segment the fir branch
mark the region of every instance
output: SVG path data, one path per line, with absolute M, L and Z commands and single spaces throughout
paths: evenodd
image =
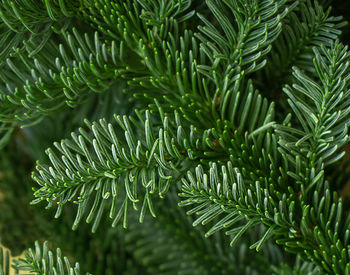
M 273 184 L 263 186 L 260 182 L 244 181 L 238 169 L 234 169 L 230 162 L 226 166 L 222 166 L 220 171 L 215 163 L 211 164 L 210 174 L 205 174 L 201 166 L 197 167 L 195 175 L 189 172 L 187 179 L 183 179 L 182 192 L 178 195 L 185 199 L 179 205 L 193 207 L 186 213 L 191 214 L 195 213 L 199 216 L 192 225 L 215 223 L 205 235 L 208 236 L 222 230 L 227 230 L 226 235 L 234 235 L 230 245 L 235 244 L 248 229 L 258 224 L 262 224 L 268 228 L 263 236 L 255 243 L 250 246 L 259 250 L 266 240 L 274 235 L 277 243 L 283 245 L 286 251 L 304 256 L 315 263 L 322 273 L 347 274 L 350 267 L 348 252 L 350 218 L 344 216 L 342 202 L 335 192 L 332 196 L 326 183 L 320 188 L 314 192 L 312 203 L 308 204 L 299 197 L 299 202 L 291 188 L 288 193 L 280 193 Z
M 246 95 L 241 91 L 247 89 L 246 93 L 253 91 L 252 82 L 244 83 L 243 76 L 247 75 L 264 67 L 266 63 L 265 56 L 271 50 L 271 46 L 280 33 L 282 19 L 295 7 L 296 2 L 289 6 L 285 1 L 238 1 L 235 3 L 228 1 L 215 1 L 207 0 L 207 4 L 209 8 L 215 16 L 215 23 L 210 23 L 204 16 L 199 15 L 205 26 L 199 26 L 200 33 L 195 35 L 201 42 L 200 46 L 202 51 L 207 57 L 212 65 L 200 64 L 198 67 L 200 73 L 214 82 L 215 92 L 212 96 L 212 104 L 211 108 L 215 121 L 219 118 L 229 120 L 233 123 L 232 118 L 235 115 L 229 112 L 235 109 L 240 94 Z M 247 108 L 256 108 L 256 111 L 266 106 L 267 102 L 262 102 L 262 98 L 256 90 L 256 97 L 251 102 L 257 104 L 254 106 L 249 106 L 251 94 L 247 99 L 246 103 Z M 248 130 L 252 131 L 255 130 L 253 122 Z M 218 107 L 218 116 L 214 110 L 218 105 L 220 105 L 220 110 Z M 235 94 L 237 90 L 240 91 L 237 98 Z M 241 122 L 244 123 L 246 117 L 243 116 Z
M 219 236 L 221 230 L 226 230 L 232 245 L 244 240 L 243 236 L 257 228 L 265 230 L 251 244 L 250 248 L 260 250 L 273 238 L 288 251 L 313 264 L 275 267 L 273 272 L 318 272 L 326 274 L 350 274 L 349 244 L 350 240 L 350 216 L 347 205 L 338 195 L 325 171 L 344 156 L 343 148 L 348 141 L 350 74 L 348 49 L 334 40 L 340 35 L 341 18 L 330 16 L 330 10 L 324 11 L 319 4 L 304 0 L 297 7 L 297 1 L 281 0 L 246 1 L 210 0 L 205 1 L 187 0 L 83 1 L 71 3 L 63 0 L 34 2 L 27 0 L 13 2 L 2 0 L 0 29 L 5 33 L 0 42 L 4 49 L 0 52 L 0 120 L 4 129 L 18 124 L 18 120 L 39 119 L 66 104 L 74 108 L 95 93 L 111 91 L 121 78 L 128 82 L 128 90 L 143 109 L 135 112 L 136 116 L 115 116 L 116 123 L 107 123 L 105 119 L 91 123 L 86 120 L 87 128 L 82 128 L 47 151 L 49 162 L 39 162 L 33 176 L 39 185 L 33 204 L 46 200 L 49 208 L 57 204 L 56 217 L 60 216 L 63 206 L 73 201 L 78 205 L 73 226 L 74 230 L 83 218 L 92 223 L 92 232 L 107 219 L 105 212 L 107 208 L 114 227 L 121 219 L 125 228 L 131 219 L 146 223 L 142 226 L 132 222 L 133 231 L 129 236 L 130 254 L 144 258 L 151 272 L 170 271 L 171 264 L 183 261 L 182 272 L 220 272 L 219 261 L 212 260 L 218 255 L 223 256 L 221 243 L 214 249 L 212 241 L 202 239 L 203 234 L 198 234 L 198 255 L 191 255 L 191 249 L 184 249 L 186 237 L 178 238 L 188 229 L 169 219 L 179 217 L 167 210 L 174 207 L 155 207 L 153 195 L 164 197 L 172 186 L 182 181 L 181 205 L 191 207 L 188 213 L 198 215 L 191 224 L 209 226 L 206 236 Z M 293 68 L 293 83 L 284 88 L 293 114 L 286 117 L 283 122 L 275 122 L 275 105 L 262 97 L 246 76 L 263 68 L 271 50 L 271 66 L 278 65 L 286 75 L 294 63 L 300 68 Z M 46 245 L 43 263 L 33 253 L 21 262 L 23 267 L 34 268 L 43 273 L 42 267 L 52 269 L 53 258 Z M 172 262 L 154 248 L 158 238 L 174 237 L 167 246 L 176 259 Z M 153 216 L 158 211 L 162 223 L 171 224 L 169 229 L 156 228 L 146 214 L 149 210 Z M 85 27 L 81 23 L 92 26 L 96 30 L 95 37 L 89 30 L 84 37 Z M 251 264 L 241 271 L 252 275 L 256 268 Z M 311 48 L 315 43 L 324 45 L 314 49 L 315 56 L 311 65 Z M 203 243 L 211 249 L 208 260 L 203 262 L 206 252 Z M 198 26 L 199 17 L 202 23 L 197 34 L 191 25 Z M 269 76 L 266 81 L 278 83 L 278 79 Z M 139 212 L 128 216 L 131 206 Z M 241 252 L 237 253 L 239 267 L 245 260 L 240 259 Z M 74 271 L 68 264 L 66 270 L 72 275 Z M 299 36 L 289 44 L 285 39 Z M 4 145 L 12 130 L 2 139 Z M 167 263 L 157 265 L 160 258 Z M 295 18 L 295 14 L 301 14 L 302 19 Z M 286 24 L 281 37 L 282 25 Z M 20 42 L 27 37 L 29 42 Z
M 43 246 L 41 249 L 39 242 L 35 242 L 35 252 L 31 248 L 25 253 L 24 257 L 14 261 L 14 268 L 18 271 L 30 272 L 26 275 L 33 274 L 44 275 L 49 274 L 66 275 L 64 274 L 73 275 L 80 275 L 80 268 L 79 263 L 75 263 L 74 267 L 72 267 L 68 259 L 68 258 L 62 256 L 60 248 L 57 248 L 56 253 L 56 260 L 54 260 L 54 254 L 49 248 L 48 242 L 44 242 Z
M 142 62 L 148 70 L 148 74 L 138 77 L 130 78 L 129 84 L 137 88 L 132 90 L 136 98 L 145 98 L 149 99 L 156 98 L 161 102 L 168 103 L 166 107 L 173 111 L 175 109 L 180 110 L 185 118 L 198 127 L 211 123 L 210 108 L 211 97 L 209 93 L 212 89 L 210 83 L 200 75 L 197 64 L 206 64 L 205 54 L 200 49 L 192 31 L 186 29 L 182 30 L 181 26 L 191 18 L 192 12 L 186 13 L 188 7 L 191 1 L 178 1 L 178 4 L 162 0 L 152 2 L 155 8 L 151 10 L 147 1 L 126 1 L 122 3 L 101 0 L 92 2 L 86 1 L 89 9 L 83 12 L 84 16 L 92 22 L 92 26 L 113 38 L 123 41 L 130 50 L 137 54 Z M 159 14 L 169 12 L 168 20 L 163 20 Z M 153 20 L 151 24 L 149 21 L 151 16 Z M 144 14 L 138 18 L 137 14 Z M 112 29 L 111 26 L 119 26 Z M 173 5 L 178 6 L 175 10 Z
M 54 31 L 58 32 L 59 30 L 67 28 L 70 23 L 70 19 L 74 16 L 79 6 L 78 2 L 74 2 L 61 0 L 56 3 L 52 3 L 51 1 L 32 1 L 22 0 L 16 1 L 2 0 L 0 6 L 0 27 L 5 35 L 3 37 L 0 42 L 2 51 L 0 54 L 1 60 L 6 58 L 13 52 L 13 48 L 19 48 L 24 49 L 31 42 L 36 42 L 36 47 L 30 51 L 29 55 L 33 56 L 42 49 Z
M 68 202 L 76 199 L 79 206 L 75 222 L 73 228 L 76 228 L 85 213 L 90 211 L 86 221 L 91 222 L 94 218 L 93 232 L 97 228 L 108 199 L 112 200 L 110 217 L 114 219 L 113 226 L 124 216 L 123 225 L 127 227 L 127 214 L 128 204 L 132 203 L 137 210 L 141 195 L 144 198 L 140 213 L 141 222 L 148 208 L 154 216 L 151 197 L 154 193 L 158 193 L 161 197 L 165 195 L 172 183 L 176 182 L 181 175 L 194 165 L 185 161 L 189 160 L 195 163 L 199 161 L 206 151 L 206 147 L 202 142 L 198 132 L 195 128 L 191 127 L 189 132 L 185 131 L 181 124 L 180 116 L 176 113 L 173 118 L 163 113 L 159 106 L 159 112 L 162 122 L 160 130 L 151 125 L 156 122 L 147 110 L 144 117 L 138 114 L 139 122 L 132 118 L 116 116 L 117 128 L 104 120 L 92 123 L 86 122 L 92 136 L 80 127 L 78 136 L 72 132 L 72 140 L 64 140 L 60 143 L 54 143 L 61 157 L 52 149 L 46 150 L 52 166 L 38 164 L 37 171 L 32 175 L 41 187 L 35 193 L 36 198 L 32 203 L 36 203 L 47 199 L 49 208 L 59 198 L 56 218 L 60 215 L 63 205 Z M 121 206 L 116 205 L 119 192 L 126 192 Z M 89 206 L 89 200 L 96 191 L 93 206 Z
M 224 60 L 223 64 L 223 69 L 227 71 L 231 69 L 236 70 L 239 68 L 243 70 L 247 73 L 250 73 L 260 69 L 265 65 L 266 61 L 261 59 L 271 50 L 271 44 L 278 36 L 281 31 L 281 21 L 296 5 L 287 6 L 285 1 L 274 1 L 270 0 L 264 1 L 223 1 L 207 0 L 206 3 L 214 15 L 218 25 L 222 31 L 219 31 L 215 25 L 211 23 L 203 17 L 201 18 L 205 26 L 199 28 L 203 35 L 198 35 L 202 43 L 201 46 L 213 65 L 220 66 L 221 60 Z
M 314 80 L 298 69 L 294 67 L 294 76 L 297 82 L 292 88 L 287 85 L 284 90 L 289 98 L 288 101 L 298 120 L 301 125 L 301 129 L 291 127 L 279 126 L 275 126 L 281 138 L 279 143 L 281 152 L 287 155 L 296 168 L 296 173 L 289 173 L 298 183 L 302 184 L 302 192 L 305 196 L 308 191 L 314 190 L 314 185 L 322 184 L 323 172 L 324 167 L 333 164 L 343 157 L 344 153 L 338 151 L 348 142 L 347 127 L 349 123 L 348 115 L 350 111 L 349 101 L 343 99 L 349 95 L 349 78 L 350 74 L 349 67 L 349 53 L 345 47 L 338 43 L 333 43 L 329 49 L 322 45 L 319 51 L 316 47 L 315 50 L 314 68 L 318 75 L 318 79 L 319 83 Z M 305 183 L 305 175 L 308 179 Z
M 30 32 L 34 34 L 42 33 L 52 28 L 56 22 L 64 21 L 69 18 L 75 15 L 74 11 L 77 11 L 80 5 L 78 2 L 73 2 L 61 0 L 56 3 L 52 3 L 51 1 L 39 1 L 42 3 L 25 0 L 16 1 L 2 0 L 0 8 L 1 21 L 8 26 L 8 28 L 15 32 Z
M 291 126 L 276 126 L 277 132 L 280 136 L 280 151 L 287 157 L 291 167 L 287 173 L 301 189 L 299 198 L 303 214 L 300 225 L 302 233 L 306 239 L 313 240 L 314 244 L 304 251 L 314 263 L 323 268 L 323 272 L 339 274 L 347 273 L 350 267 L 347 253 L 349 229 L 348 214 L 343 213 L 343 203 L 336 193 L 332 194 L 324 175 L 324 168 L 338 161 L 345 153 L 339 151 L 348 141 L 347 130 L 349 107 L 347 101 L 342 99 L 347 97 L 349 92 L 349 55 L 347 48 L 336 42 L 332 44 L 330 48 L 323 46 L 319 49 L 315 48 L 314 66 L 318 79 L 313 79 L 295 67 L 294 74 L 298 84 L 294 84 L 292 88 L 287 86 L 284 90 L 289 98 L 288 101 L 301 126 L 299 129 Z M 330 253 L 335 256 L 329 258 Z
M 191 214 L 195 213 L 200 216 L 194 221 L 193 225 L 204 224 L 208 224 L 214 220 L 216 222 L 205 235 L 209 236 L 221 230 L 227 230 L 226 235 L 235 235 L 230 244 L 232 245 L 250 228 L 261 223 L 268 228 L 263 237 L 250 247 L 260 250 L 264 242 L 274 234 L 284 236 L 297 227 L 295 212 L 295 204 L 293 196 L 288 197 L 284 194 L 275 191 L 273 185 L 265 185 L 265 189 L 260 181 L 244 181 L 241 174 L 238 169 L 233 168 L 229 161 L 227 166 L 221 166 L 220 171 L 215 163 L 212 163 L 208 174 L 204 173 L 203 168 L 198 166 L 194 175 L 189 171 L 187 179 L 183 179 L 182 191 L 179 196 L 185 198 L 180 204 L 180 206 L 195 206 L 186 213 Z
M 232 87 L 227 86 L 221 89 L 218 88 L 214 96 L 211 108 L 211 112 L 216 121 L 217 121 L 216 130 L 220 132 L 220 139 L 230 139 L 228 132 L 232 134 L 236 132 L 243 136 L 246 131 L 252 136 L 258 136 L 262 137 L 261 133 L 264 133 L 273 127 L 275 116 L 275 103 L 269 103 L 267 99 L 262 97 L 261 95 L 254 87 L 251 80 L 246 81 L 244 74 L 243 73 L 235 77 Z M 229 79 L 227 75 L 225 79 Z
M 26 83 L 25 90 L 20 93 L 13 91 L 16 87 L 7 87 L 9 95 L 4 95 L 5 107 L 11 109 L 6 112 L 11 117 L 14 111 L 19 112 L 15 116 L 25 118 L 32 118 L 44 113 L 52 112 L 66 101 L 70 106 L 74 106 L 81 101 L 81 95 L 86 93 L 87 88 L 83 82 L 87 82 L 90 90 L 103 92 L 106 82 L 90 83 L 90 79 L 98 77 L 107 78 L 124 77 L 130 80 L 130 84 L 142 87 L 142 94 L 149 98 L 157 96 L 160 100 L 164 98 L 172 104 L 189 106 L 181 109 L 188 117 L 195 115 L 190 122 L 204 121 L 203 117 L 207 116 L 207 111 L 202 109 L 203 101 L 198 101 L 198 96 L 193 97 L 186 91 L 190 87 L 204 94 L 208 89 L 199 77 L 193 77 L 196 72 L 196 59 L 199 52 L 190 32 L 185 32 L 180 44 L 171 33 L 152 32 L 149 28 L 144 31 L 134 24 L 134 17 L 126 10 L 127 6 L 116 3 L 108 3 L 115 8 L 107 12 L 125 13 L 125 17 L 118 17 L 117 25 L 125 25 L 125 29 L 121 29 L 122 37 L 112 35 L 113 39 L 121 40 L 120 48 L 115 48 L 118 43 L 113 40 L 106 45 L 101 43 L 95 38 L 94 44 L 101 46 L 101 50 L 96 48 L 96 54 L 100 54 L 96 64 L 95 60 L 90 60 L 90 64 L 84 64 L 89 57 L 83 56 L 92 51 L 95 56 L 95 50 L 91 48 L 92 42 L 76 37 L 76 41 L 63 32 L 67 45 L 60 48 L 51 45 L 56 51 L 50 53 L 52 57 L 47 58 L 42 62 L 35 62 L 28 67 L 36 67 L 40 71 L 51 71 L 51 75 L 47 74 L 44 80 L 34 78 L 35 85 Z M 188 9 L 190 3 L 174 5 L 172 4 L 160 5 L 161 9 L 166 6 L 166 10 L 152 11 L 159 17 L 163 13 L 173 12 L 175 16 L 180 16 L 179 20 L 183 21 L 189 18 L 193 12 L 184 15 L 183 12 Z M 84 3 L 89 9 L 89 13 L 82 11 L 83 17 L 91 20 L 101 28 L 104 24 L 98 20 L 101 10 L 98 4 Z M 73 58 L 76 65 L 66 64 L 62 68 L 57 62 L 45 69 L 48 60 L 55 60 L 55 55 L 61 55 L 64 63 Z M 176 21 L 155 24 L 153 18 L 154 29 L 158 30 L 159 24 L 163 24 L 161 29 L 172 29 L 176 30 L 180 27 Z M 6 75 L 13 75 L 9 71 L 3 78 L 5 83 L 14 82 L 19 78 L 17 82 L 19 87 L 28 76 L 24 75 L 15 75 L 13 79 L 7 79 Z M 124 44 L 138 55 L 142 60 L 146 60 L 145 64 L 148 70 L 144 70 L 137 59 L 133 58 L 132 53 L 125 48 Z M 145 16 L 141 16 L 146 29 L 150 24 L 150 12 L 143 9 Z M 120 53 L 120 60 L 122 64 L 127 64 L 121 69 L 116 64 L 116 53 Z M 117 68 L 111 69 L 106 67 L 111 58 Z M 135 12 L 142 6 L 147 8 L 149 4 L 135 4 Z M 192 63 L 192 69 L 188 72 L 185 65 L 188 61 Z M 159 43 L 165 34 L 171 37 Z M 151 49 L 150 46 L 161 45 L 157 50 Z M 193 52 L 188 56 L 191 46 L 193 42 Z M 181 53 L 175 51 L 181 45 L 182 49 Z M 19 73 L 15 66 L 9 66 L 15 70 L 15 74 Z M 179 95 L 174 96 L 173 91 L 180 91 Z M 17 111 L 18 107 L 24 105 L 24 109 Z M 161 76 L 164 72 L 168 72 L 167 77 Z M 68 47 L 73 56 L 66 52 Z M 105 31 L 107 34 L 111 35 L 111 31 Z M 113 18 L 114 14 L 110 14 L 109 18 Z M 185 99 L 191 99 L 188 104 Z M 177 72 L 175 78 L 173 71 Z M 76 30 L 73 35 L 77 36 Z M 167 91 L 163 92 L 165 86 Z M 29 64 L 33 62 L 29 60 Z
M 273 44 L 269 60 L 266 67 L 262 70 L 264 74 L 263 78 L 275 79 L 268 85 L 273 85 L 275 90 L 283 83 L 287 82 L 288 78 L 291 74 L 291 67 L 296 66 L 303 70 L 315 73 L 315 70 L 312 64 L 313 53 L 312 48 L 321 44 L 329 48 L 333 41 L 338 38 L 341 33 L 340 29 L 346 25 L 341 16 L 331 16 L 331 7 L 325 10 L 317 1 L 311 1 L 307 0 L 300 3 L 297 8 L 287 15 L 283 20 L 282 33 Z
M 53 40 L 49 40 L 43 50 L 33 57 L 26 56 L 24 52 L 18 49 L 12 58 L 6 60 L 10 70 L 1 72 L 0 76 L 3 93 L 1 97 L 2 112 L 0 117 L 3 122 L 15 118 L 20 120 L 37 118 L 44 114 L 51 113 L 61 107 L 65 103 L 72 107 L 82 102 L 91 92 L 101 93 L 109 89 L 115 79 L 119 78 L 123 74 L 136 69 L 125 70 L 123 51 L 123 44 L 112 41 L 102 42 L 97 32 L 93 35 L 86 34 L 82 37 L 77 29 L 73 28 L 72 33 L 62 32 L 64 39 L 58 46 Z M 35 44 L 28 42 L 31 48 L 35 48 Z M 18 68 L 24 64 L 26 68 L 21 70 Z

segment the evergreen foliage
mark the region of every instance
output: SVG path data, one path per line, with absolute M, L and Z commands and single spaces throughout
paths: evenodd
M 43 248 L 41 249 L 40 245 L 37 241 L 35 244 L 35 252 L 31 249 L 29 249 L 29 253 L 25 254 L 24 259 L 20 259 L 15 261 L 15 269 L 20 270 L 25 270 L 29 272 L 28 275 L 33 273 L 38 274 L 69 274 L 80 275 L 80 270 L 79 265 L 77 262 L 73 268 L 66 257 L 62 258 L 61 250 L 58 247 L 56 254 L 56 258 L 54 255 L 48 248 L 48 244 L 46 241 L 43 245 Z M 56 259 L 56 264 L 55 261 L 55 257 Z
M 226 274 L 350 274 L 350 241 L 348 129 L 350 122 L 350 54 L 347 22 L 339 14 L 346 2 L 299 0 L 89 0 L 79 1 L 57 0 L 1 0 L 0 6 L 0 240 L 15 256 L 34 243 L 36 247 L 11 263 L 16 273 L 23 271 L 29 274 Z M 0 249 L 0 274 L 8 275 L 11 266 L 8 250 Z

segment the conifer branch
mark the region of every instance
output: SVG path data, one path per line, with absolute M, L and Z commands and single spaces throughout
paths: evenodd
M 2 0 L 0 8 L 0 47 L 0 148 L 9 142 L 14 127 L 29 119 L 32 125 L 42 121 L 44 116 L 60 110 L 70 118 L 85 118 L 86 128 L 82 127 L 46 151 L 49 160 L 37 162 L 37 168 L 32 174 L 39 187 L 34 189 L 33 205 L 47 200 L 47 207 L 57 206 L 56 217 L 70 213 L 64 205 L 74 202 L 78 205 L 75 217 L 70 222 L 75 230 L 82 219 L 92 223 L 92 231 L 112 221 L 112 227 L 121 221 L 124 227 L 130 226 L 125 236 L 126 246 L 130 257 L 152 273 L 179 271 L 190 273 L 206 273 L 230 272 L 231 266 L 220 267 L 234 262 L 238 271 L 252 275 L 260 270 L 288 274 L 350 274 L 350 216 L 347 199 L 340 198 L 337 185 L 328 174 L 345 154 L 344 148 L 349 141 L 348 132 L 350 109 L 350 52 L 337 39 L 344 24 L 341 17 L 332 17 L 326 0 L 321 2 L 281 0 L 174 0 L 116 0 L 56 1 Z M 60 253 L 55 263 L 46 243 L 42 252 L 38 242 L 35 250 L 18 262 L 18 267 L 42 274 L 56 271 L 61 274 L 80 274 L 68 264 L 64 268 Z M 96 117 L 110 117 L 117 107 L 109 108 L 114 103 L 106 102 L 105 109 L 90 107 L 96 102 L 100 103 L 112 93 L 121 99 L 120 90 L 125 88 L 134 105 L 125 104 L 121 111 L 129 114 L 134 107 L 140 110 L 129 116 L 115 116 L 115 121 L 110 123 Z M 283 98 L 276 104 L 265 99 L 254 86 L 264 77 L 263 93 L 273 86 L 279 91 L 280 82 L 286 80 L 287 84 L 283 89 L 292 113 L 283 118 Z M 282 257 L 273 240 L 289 253 L 298 254 L 295 266 L 287 258 L 281 266 L 273 262 L 270 270 L 266 266 L 271 251 Z M 188 213 L 198 215 L 193 219 L 174 211 L 174 189 L 181 186 L 179 205 L 187 207 Z M 242 255 L 248 238 L 250 248 L 264 253 L 253 257 L 259 265 L 248 264 Z M 203 226 L 191 240 L 197 240 L 195 247 L 187 248 L 189 225 Z M 76 107 L 85 103 L 80 110 L 89 110 L 79 116 L 72 114 L 62 106 Z M 148 211 L 154 216 L 159 215 L 159 223 L 169 227 L 159 227 L 146 215 Z M 96 270 L 112 275 L 116 268 L 103 270 L 108 264 L 102 263 Z M 34 130 L 29 129 L 37 144 L 44 143 Z M 228 252 L 227 242 L 241 247 Z M 58 140 L 68 131 L 59 128 Z M 253 231 L 259 231 L 258 238 L 250 238 Z M 92 98 L 98 93 L 105 93 L 106 97 Z M 115 242 L 111 243 L 114 247 L 103 251 L 116 251 Z M 349 161 L 344 161 L 338 169 L 343 169 Z M 166 199 L 157 203 L 155 195 Z M 170 239 L 164 247 L 160 239 Z M 292 69 L 294 78 L 286 78 Z M 118 262 L 114 256 L 105 260 Z M 215 240 L 202 238 L 214 235 Z M 128 213 L 132 207 L 137 213 Z M 225 230 L 226 238 L 220 237 Z
M 195 205 L 186 213 L 191 214 L 195 213 L 200 216 L 194 221 L 193 225 L 203 224 L 208 224 L 214 220 L 215 223 L 206 234 L 207 237 L 221 230 L 227 230 L 226 235 L 235 235 L 230 244 L 232 245 L 250 228 L 258 224 L 263 223 L 268 229 L 264 236 L 250 247 L 260 250 L 264 242 L 274 234 L 281 235 L 288 234 L 288 232 L 297 226 L 296 222 L 295 211 L 296 206 L 292 196 L 288 196 L 275 191 L 273 185 L 268 185 L 264 188 L 263 183 L 251 181 L 245 181 L 237 168 L 233 168 L 231 162 L 229 162 L 219 170 L 216 164 L 212 163 L 208 174 L 204 172 L 202 167 L 198 166 L 194 174 L 188 172 L 187 179 L 183 179 L 182 191 L 179 196 L 185 198 L 180 204 L 180 206 L 188 206 Z
M 297 8 L 287 15 L 284 19 L 281 35 L 277 39 L 272 48 L 270 60 L 264 70 L 271 79 L 282 79 L 286 82 L 286 77 L 291 74 L 291 69 L 294 65 L 306 71 L 315 72 L 312 62 L 313 54 L 312 48 L 321 44 L 329 48 L 333 41 L 338 38 L 341 33 L 340 29 L 346 25 L 341 16 L 331 16 L 331 8 L 325 9 L 316 1 L 301 1 Z M 282 81 L 274 81 L 274 84 L 282 85 Z M 277 66 L 279 69 L 275 70 Z
M 296 199 L 292 189 L 287 193 L 280 193 L 273 184 L 264 186 L 259 182 L 244 180 L 238 169 L 233 168 L 230 162 L 226 166 L 222 166 L 220 171 L 215 163 L 211 164 L 210 172 L 206 174 L 201 166 L 197 167 L 195 174 L 188 173 L 187 179 L 183 179 L 182 192 L 178 195 L 184 199 L 179 206 L 192 206 L 187 214 L 195 214 L 199 216 L 192 225 L 215 223 L 207 232 L 206 237 L 224 229 L 227 235 L 233 235 L 231 246 L 236 243 L 248 229 L 258 224 L 262 224 L 268 228 L 260 240 L 249 247 L 259 250 L 266 240 L 273 236 L 278 244 L 284 245 L 286 251 L 305 256 L 321 268 L 323 273 L 347 274 L 350 267 L 348 253 L 350 219 L 342 213 L 342 202 L 335 193 L 331 194 L 327 185 L 321 190 L 315 191 L 311 204 Z M 341 220 L 346 220 L 343 229 L 341 225 Z
M 319 49 L 315 48 L 314 68 L 317 73 L 317 77 L 316 81 L 298 69 L 294 67 L 294 76 L 297 82 L 293 87 L 287 86 L 284 90 L 289 98 L 288 101 L 298 120 L 301 126 L 301 129 L 290 127 L 276 126 L 277 131 L 281 137 L 279 142 L 281 152 L 287 155 L 296 168 L 296 173 L 289 173 L 297 182 L 303 184 L 302 191 L 305 196 L 308 191 L 314 190 L 313 185 L 322 184 L 323 172 L 323 168 L 336 162 L 344 156 L 345 152 L 339 151 L 349 140 L 347 133 L 347 127 L 349 120 L 350 105 L 348 101 L 343 99 L 349 95 L 350 88 L 349 53 L 346 47 L 338 43 L 332 43 L 331 49 L 323 46 Z M 305 177 L 312 177 L 305 183 Z M 307 169 L 303 171 L 300 169 Z
M 136 98 L 145 99 L 157 98 L 161 102 L 165 104 L 164 108 L 173 111 L 180 110 L 185 118 L 198 128 L 213 121 L 210 115 L 211 102 L 212 98 L 209 94 L 212 89 L 212 84 L 199 73 L 198 65 L 207 63 L 205 55 L 200 48 L 197 40 L 191 30 L 180 28 L 191 19 L 194 12 L 186 12 L 192 1 L 180 1 L 176 4 L 164 0 L 147 3 L 150 1 L 127 1 L 123 3 L 100 0 L 101 1 L 87 1 L 89 9 L 83 12 L 84 16 L 92 22 L 92 26 L 114 39 L 122 40 L 130 50 L 137 54 L 149 73 L 142 76 L 129 78 L 129 85 L 136 87 L 131 90 Z M 168 19 L 164 20 L 160 14 L 168 13 Z M 106 5 L 109 9 L 103 9 Z M 142 14 L 139 18 L 136 14 Z M 112 29 L 111 26 L 119 26 Z M 154 5 L 152 10 L 149 6 Z
M 6 58 L 14 51 L 12 50 L 18 48 L 25 49 L 28 43 L 35 42 L 36 47 L 29 52 L 29 55 L 34 55 L 41 50 L 54 32 L 57 32 L 62 29 L 66 29 L 70 23 L 70 19 L 75 16 L 79 5 L 77 1 L 75 2 L 61 0 L 56 3 L 52 3 L 51 1 L 42 1 L 42 3 L 23 0 L 16 1 L 2 0 L 0 7 L 0 28 L 4 34 L 3 38 L 0 41 L 1 48 L 2 50 L 0 54 L 1 61 Z
M 46 150 L 51 162 L 50 166 L 39 164 L 33 177 L 41 187 L 34 193 L 37 198 L 32 203 L 36 203 L 47 199 L 49 208 L 59 198 L 56 218 L 60 215 L 63 205 L 72 200 L 76 201 L 79 205 L 75 223 L 72 228 L 76 228 L 85 213 L 89 212 L 87 222 L 94 220 L 93 231 L 97 228 L 108 199 L 112 201 L 110 216 L 113 220 L 113 227 L 124 216 L 123 225 L 127 227 L 127 213 L 129 204 L 133 204 L 135 209 L 138 209 L 138 201 L 143 200 L 140 215 L 141 222 L 148 208 L 154 216 L 151 196 L 156 193 L 163 197 L 171 186 L 191 167 L 204 156 L 207 147 L 201 140 L 200 134 L 193 126 L 188 133 L 182 126 L 179 114 L 175 113 L 173 117 L 166 115 L 159 106 L 158 114 L 162 121 L 159 130 L 152 125 L 156 122 L 147 110 L 144 116 L 137 113 L 139 121 L 132 118 L 116 116 L 117 127 L 103 120 L 92 123 L 85 121 L 91 133 L 90 135 L 84 128 L 79 128 L 79 136 L 72 132 L 72 140 L 64 140 L 60 143 L 54 144 L 58 152 L 51 149 Z M 117 206 L 117 198 L 120 191 L 124 199 L 121 206 Z M 95 195 L 93 206 L 89 205 L 89 199 Z
M 237 70 L 237 68 L 244 70 L 247 74 L 260 69 L 266 64 L 265 56 L 271 49 L 271 44 L 280 34 L 282 25 L 280 21 L 296 6 L 296 2 L 290 6 L 286 5 L 287 1 L 275 1 L 271 0 L 261 1 L 226 1 L 206 0 L 208 7 L 214 15 L 219 29 L 205 18 L 200 16 L 205 26 L 198 27 L 203 35 L 197 34 L 202 43 L 201 46 L 214 66 L 216 70 Z M 223 61 L 222 68 L 220 68 L 221 59 Z
M 29 272 L 28 275 L 30 274 L 47 275 L 45 274 L 70 275 L 81 275 L 79 263 L 75 263 L 74 268 L 70 263 L 67 257 L 63 257 L 60 248 L 57 248 L 56 253 L 56 261 L 54 258 L 54 254 L 49 248 L 48 242 L 44 242 L 42 249 L 39 242 L 35 242 L 35 250 L 30 249 L 25 253 L 24 257 L 14 261 L 14 266 L 15 270 L 20 271 Z M 23 272 L 19 274 L 24 274 Z M 88 275 L 89 273 L 85 274 Z
M 72 107 L 80 103 L 88 96 L 91 91 L 101 93 L 110 88 L 114 80 L 120 78 L 122 74 L 131 73 L 130 70 L 138 71 L 136 68 L 125 70 L 123 51 L 123 44 L 112 41 L 102 43 L 98 33 L 91 35 L 86 33 L 82 38 L 77 29 L 73 28 L 71 33 L 67 31 L 62 31 L 63 41 L 58 45 L 52 40 L 48 41 L 44 49 L 33 57 L 27 56 L 25 52 L 18 49 L 12 58 L 6 59 L 10 70 L 0 73 L 2 90 L 6 91 L 1 95 L 2 113 L 0 117 L 1 121 L 9 121 L 14 118 L 22 120 L 36 118 L 43 114 L 51 113 L 61 107 L 65 103 Z M 29 47 L 35 48 L 35 44 L 28 42 L 27 52 Z M 18 69 L 24 63 L 25 69 Z

